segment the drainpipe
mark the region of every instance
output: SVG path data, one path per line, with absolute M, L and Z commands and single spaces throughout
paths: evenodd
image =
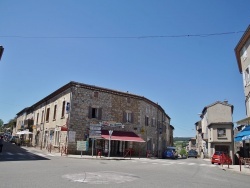
M 159 120 L 158 122 L 158 116 L 159 106 L 157 103 L 157 123 L 156 121 L 157 125 L 156 127 L 157 129 L 157 143 L 155 144 L 157 144 L 156 148 L 157 152 L 157 158 L 158 156 L 158 151 L 159 147 L 158 149 L 159 143 L 159 129 L 158 131 L 159 127 L 159 122 L 158 124 Z
M 73 93 L 72 88 L 74 86 L 71 86 L 70 91 L 71 91 L 70 94 L 70 103 L 68 115 L 67 126 L 67 133 L 66 146 L 68 149 L 69 139 L 69 131 L 70 117 L 71 113 L 72 101 L 72 91 Z M 77 88 L 76 89 L 77 91 Z
M 45 130 L 44 131 L 45 127 L 46 113 L 47 105 L 47 101 L 45 101 L 45 108 L 44 112 L 43 116 L 44 114 L 43 120 L 43 124 L 42 135 L 41 144 L 41 148 L 40 149 L 42 150 L 44 138 L 44 134 Z

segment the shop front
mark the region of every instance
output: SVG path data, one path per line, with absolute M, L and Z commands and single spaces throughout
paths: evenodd
M 96 153 L 101 152 L 103 156 L 108 156 L 110 153 L 110 156 L 120 156 L 124 157 L 129 156 L 140 156 L 141 152 L 141 144 L 145 142 L 143 139 L 133 132 L 121 131 L 112 131 L 112 134 L 110 134 L 109 130 L 102 130 L 101 133 L 101 139 L 96 139 L 94 148 L 96 149 Z M 110 146 L 110 150 L 109 152 L 109 148 Z

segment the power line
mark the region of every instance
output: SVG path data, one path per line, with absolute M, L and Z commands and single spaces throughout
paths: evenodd
M 225 35 L 229 35 L 241 33 L 246 32 L 244 31 L 238 31 L 234 32 L 227 32 L 215 33 L 197 34 L 192 34 L 174 35 L 159 35 L 133 36 L 92 36 L 29 36 L 13 35 L 9 35 L 3 36 L 5 35 L 0 36 L 0 38 L 15 38 L 34 39 L 140 39 L 159 38 L 179 38 L 198 37 L 208 37 Z

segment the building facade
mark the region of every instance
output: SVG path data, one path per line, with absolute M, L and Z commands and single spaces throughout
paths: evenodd
M 243 115 L 243 119 L 237 121 L 237 126 L 235 129 L 235 135 L 240 132 L 248 125 L 250 125 L 250 24 L 239 41 L 234 50 L 238 66 L 239 71 L 242 75 L 243 82 L 244 98 L 245 102 L 246 114 Z M 250 157 L 250 142 L 247 138 L 247 140 L 237 140 L 235 143 L 235 147 L 236 153 L 240 151 L 241 155 L 241 157 Z
M 205 107 L 204 108 L 201 114 L 201 120 L 195 124 L 197 132 L 196 134 L 198 146 L 197 144 L 197 150 L 203 158 L 204 157 L 210 158 L 215 151 L 223 151 L 229 154 L 233 160 L 234 153 L 233 130 L 233 123 L 232 118 L 233 110 L 233 106 L 226 101 L 222 102 L 218 101 L 214 103 Z
M 31 144 L 45 149 L 48 145 L 52 145 L 55 150 L 62 146 L 66 146 L 69 153 L 77 154 L 77 141 L 87 141 L 89 145 L 89 150 L 84 152 L 90 154 L 98 150 L 106 154 L 110 147 L 110 154 L 114 156 L 119 155 L 125 155 L 128 150 L 134 155 L 145 157 L 148 151 L 156 156 L 161 157 L 162 153 L 173 138 L 173 126 L 170 125 L 170 118 L 165 112 L 161 106 L 142 96 L 131 94 L 127 92 L 122 92 L 100 87 L 74 82 L 70 82 L 28 108 L 26 108 L 17 114 L 17 131 L 25 127 L 23 121 L 29 122 L 33 122 L 32 129 L 29 130 L 33 132 Z M 106 133 L 111 130 L 113 131 L 108 140 Z M 100 130 L 93 130 L 93 127 L 101 126 Z M 133 141 L 132 134 L 138 137 Z

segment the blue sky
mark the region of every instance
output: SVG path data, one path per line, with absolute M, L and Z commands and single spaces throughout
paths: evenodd
M 216 101 L 228 100 L 234 107 L 233 121 L 237 121 L 245 117 L 244 97 L 242 76 L 239 72 L 234 52 L 235 47 L 249 24 L 250 19 L 249 10 L 250 0 L 203 0 L 156 0 L 98 0 L 50 1 L 46 0 L 40 1 L 25 0 L 21 1 L 8 1 L 0 0 L 0 45 L 4 46 L 5 50 L 0 63 L 0 118 L 6 123 L 24 108 L 32 105 L 52 92 L 71 81 L 74 81 L 137 94 L 159 103 L 171 118 L 171 124 L 175 127 L 174 136 L 194 136 L 194 124 L 200 119 L 198 115 L 204 107 Z M 204 36 L 199 34 L 217 34 L 210 36 Z M 234 32 L 231 34 L 223 34 L 221 33 Z

